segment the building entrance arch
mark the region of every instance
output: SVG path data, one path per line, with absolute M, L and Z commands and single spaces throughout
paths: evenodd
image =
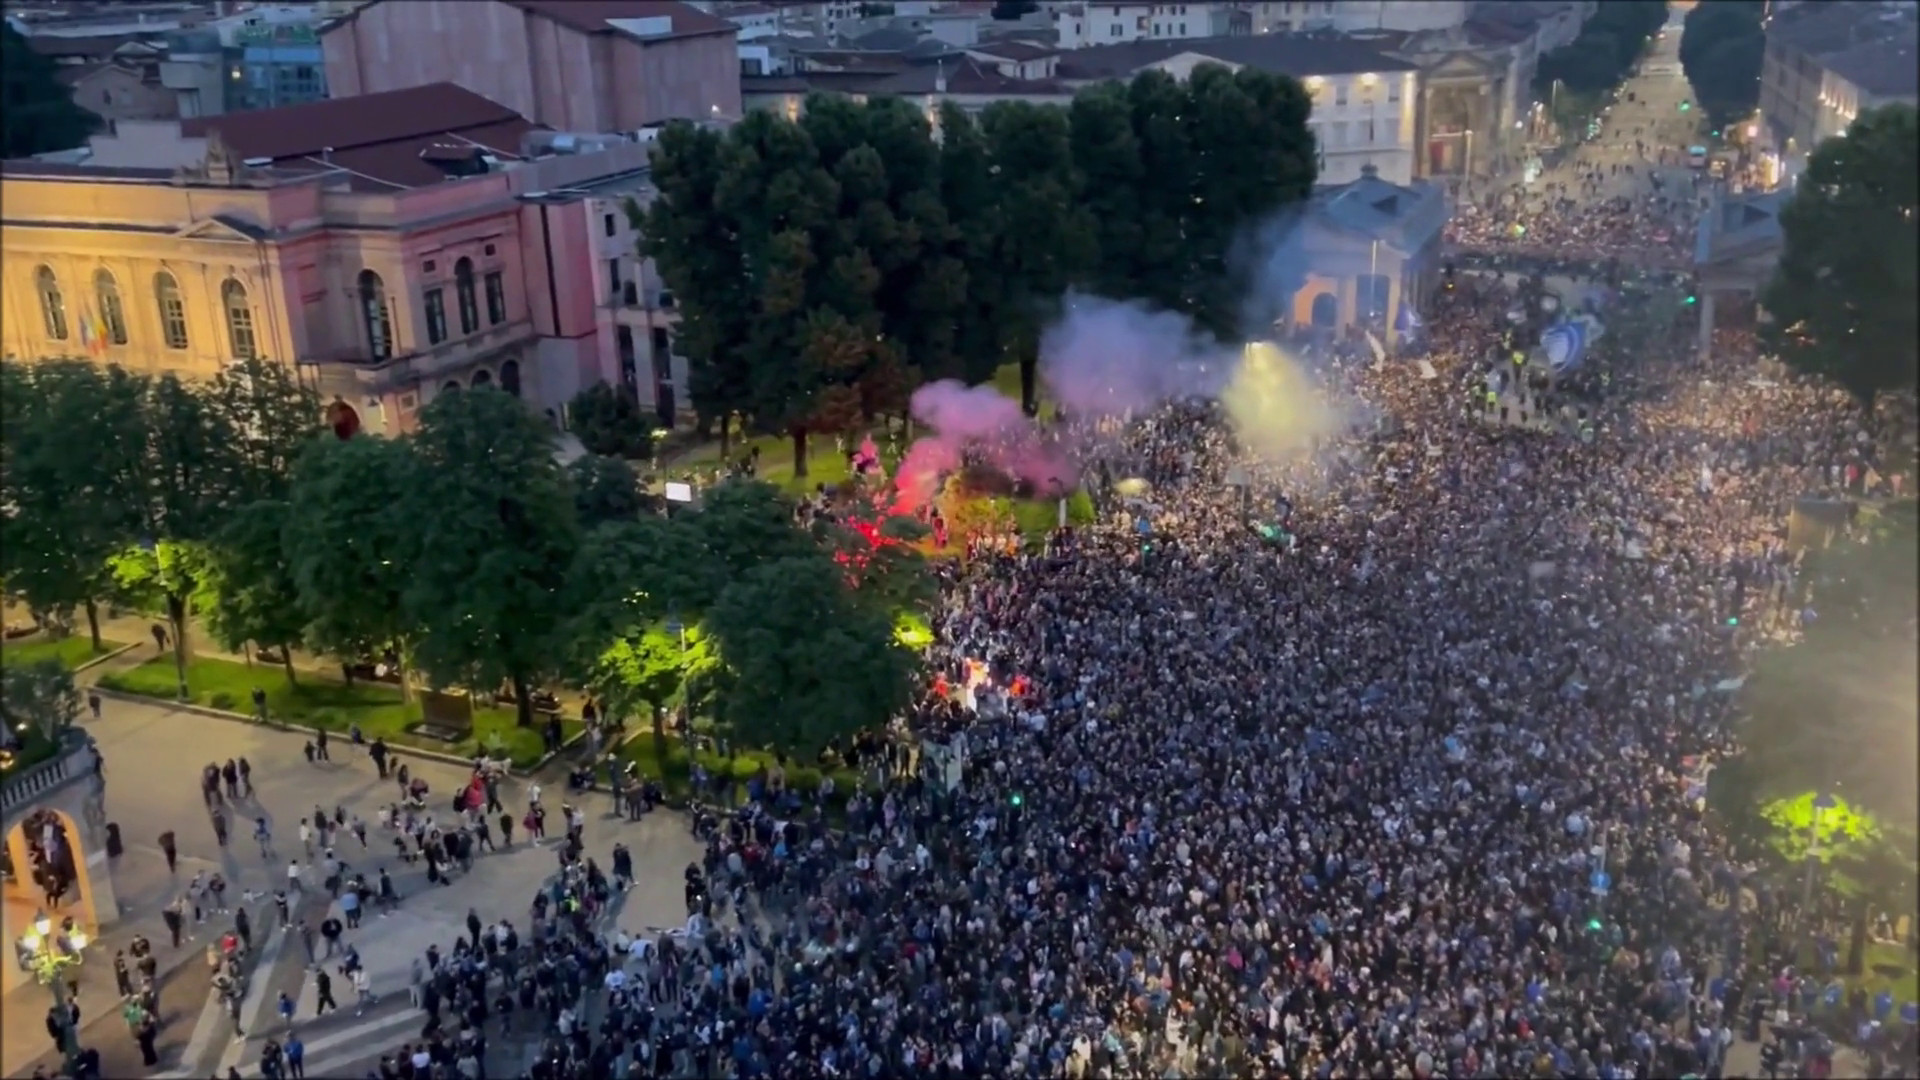
M 43 913 L 57 924 L 67 918 L 93 938 L 120 917 L 107 849 L 107 826 L 104 805 L 104 781 L 94 773 L 90 740 L 78 732 L 69 732 L 67 752 L 6 779 L 0 786 L 0 801 L 4 802 L 5 883 L 0 886 L 0 908 L 8 941 L 15 942 L 28 932 L 37 913 Z M 4 965 L 6 990 L 32 977 L 11 963 Z

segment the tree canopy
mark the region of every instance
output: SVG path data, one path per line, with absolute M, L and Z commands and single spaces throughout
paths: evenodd
M 1916 596 L 1920 586 L 1920 516 L 1912 499 L 1887 505 L 1863 530 L 1863 536 L 1810 554 L 1805 572 L 1816 618 L 1799 643 L 1763 652 L 1742 692 L 1746 714 L 1742 734 L 1749 779 L 1759 799 L 1789 797 L 1810 791 L 1834 791 L 1886 821 L 1912 821 L 1920 812 L 1920 796 L 1911 764 L 1920 751 L 1916 733 L 1920 680 L 1916 673 Z
M 1780 216 L 1785 248 L 1761 303 L 1771 319 L 1764 332 L 1768 346 L 1796 370 L 1827 377 L 1869 403 L 1881 392 L 1914 388 L 1919 357 L 1916 352 L 1916 251 L 1920 249 L 1915 217 L 1920 194 L 1920 144 L 1912 105 L 1890 105 L 1861 114 L 1844 135 L 1821 143 Z
M 1758 103 L 1760 73 L 1765 50 L 1765 32 L 1762 25 L 1763 5 L 1745 0 L 1712 0 L 1695 5 L 1685 18 L 1679 52 L 1683 70 L 1699 104 L 1716 128 L 1751 114 Z
M 9 23 L 0 29 L 0 45 L 4 58 L 4 148 L 5 159 L 11 160 L 80 146 L 103 125 L 100 117 L 74 102 L 72 92 L 58 81 L 56 61 L 33 50 L 27 38 Z
M 1536 68 L 1535 84 L 1537 96 L 1548 97 L 1546 91 L 1555 81 L 1580 94 L 1599 94 L 1614 90 L 1624 81 L 1668 16 L 1663 0 L 1613 0 L 1599 6 L 1573 42 L 1542 55 Z
M 957 107 L 942 107 L 937 138 L 926 116 L 900 100 L 812 96 L 797 121 L 758 111 L 724 132 L 673 124 L 656 143 L 654 171 L 660 195 L 636 218 L 647 254 L 676 296 L 694 406 L 706 422 L 740 414 L 755 431 L 792 438 L 800 476 L 810 436 L 851 434 L 879 417 L 901 415 L 916 384 L 940 377 L 984 382 L 1003 362 L 1018 361 L 1031 400 L 1039 336 L 1068 288 L 1089 288 L 1182 310 L 1216 333 L 1233 331 L 1244 288 L 1236 245 L 1249 226 L 1309 194 L 1315 174 L 1308 96 L 1292 78 L 1205 64 L 1184 82 L 1157 74 L 1085 91 L 1069 110 L 1025 102 L 998 102 L 976 117 Z

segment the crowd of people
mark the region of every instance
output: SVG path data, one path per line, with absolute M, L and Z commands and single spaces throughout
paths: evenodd
M 1780 528 L 1792 498 L 1910 474 L 1911 438 L 1838 393 L 1763 366 L 1748 332 L 1724 329 L 1703 358 L 1689 326 L 1642 327 L 1634 348 L 1594 358 L 1611 372 L 1603 435 L 1590 443 L 1500 433 L 1475 422 L 1459 400 L 1502 336 L 1514 286 L 1478 275 L 1438 299 L 1422 346 L 1385 364 L 1336 346 L 1316 365 L 1368 407 L 1374 420 L 1299 461 L 1252 461 L 1209 409 L 1174 408 L 1130 425 L 1099 451 L 1107 471 L 1145 481 L 1146 495 L 1037 552 L 984 551 L 945 573 L 933 654 L 942 686 L 911 718 L 921 765 L 851 793 L 837 822 L 819 799 L 758 785 L 744 811 L 702 822 L 708 856 L 687 872 L 688 925 L 638 937 L 603 926 L 593 913 L 632 873 L 602 874 L 574 843 L 518 951 L 484 926 L 421 969 L 437 1021 L 376 1077 L 489 1076 L 487 1055 L 461 1051 L 496 1030 L 545 1036 L 524 1075 L 543 1080 L 606 1076 L 1162 1075 L 1722 1076 L 1734 1042 L 1820 1007 L 1824 973 L 1797 968 L 1779 916 L 1798 902 L 1709 827 L 1698 800 L 1698 763 L 1730 750 L 1731 698 L 1713 688 L 1740 673 L 1755 636 L 1729 624 L 1793 632 L 1792 563 Z M 1858 996 L 1838 1004 L 1873 1075 L 1914 1075 L 1914 1027 Z M 1830 1062 L 1832 1046 L 1813 1033 L 1782 1046 L 1812 1074 Z M 1248 517 L 1279 520 L 1296 543 L 1268 544 Z M 1225 480 L 1236 465 L 1256 478 L 1251 501 Z

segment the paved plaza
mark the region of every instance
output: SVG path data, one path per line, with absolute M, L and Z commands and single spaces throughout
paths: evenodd
M 301 735 L 200 716 L 159 704 L 108 700 L 101 720 L 85 724 L 106 758 L 106 817 L 121 828 L 126 851 L 110 862 L 123 916 L 88 949 L 81 971 L 82 1043 L 99 1049 L 108 1076 L 209 1075 L 233 1063 L 252 1076 L 259 1041 L 282 1030 L 272 1005 L 282 989 L 300 1001 L 296 1019 L 308 1044 L 308 1073 L 317 1076 L 339 1072 L 418 1032 L 420 1020 L 404 1005 L 410 962 L 433 944 L 449 950 L 471 906 L 488 923 L 506 917 L 524 932 L 533 895 L 559 864 L 552 845 L 534 848 L 517 832 L 513 848 L 479 856 L 472 871 L 439 888 L 426 883 L 424 864 L 404 865 L 377 823 L 377 808 L 398 799 L 396 783 L 379 779 L 371 760 L 341 739 L 332 743 L 333 762 L 307 764 Z M 356 1018 L 349 982 L 334 972 L 334 992 L 346 1016 L 313 1022 L 314 993 L 301 936 L 276 929 L 270 892 L 285 885 L 288 858 L 306 860 L 297 823 L 318 805 L 330 813 L 339 805 L 368 822 L 368 849 L 343 832 L 338 857 L 371 880 L 386 866 L 403 900 L 391 917 L 370 916 L 347 937 L 362 955 L 381 1005 Z M 586 853 L 606 868 L 616 840 L 632 849 L 639 884 L 622 902 L 618 923 L 632 930 L 684 921 L 679 874 L 701 851 L 677 814 L 661 810 L 635 824 L 613 817 L 606 794 L 588 794 Z M 262 954 L 243 1006 L 241 1026 L 250 1038 L 236 1041 L 231 1020 L 211 1004 L 205 945 L 231 924 L 231 916 L 214 916 L 178 949 L 173 948 L 160 913 L 200 870 L 224 875 L 235 907 L 251 892 L 254 945 Z M 159 1069 L 142 1068 L 137 1046 L 119 1017 L 111 957 L 137 933 L 145 933 L 161 957 L 163 1029 Z M 3 1073 L 23 1077 L 55 1050 L 45 1028 L 48 992 L 32 984 L 7 995 Z M 255 795 L 228 807 L 230 843 L 218 845 L 198 789 L 201 768 L 243 756 L 252 764 Z M 427 806 L 443 821 L 452 817 L 448 802 L 469 775 L 465 766 L 399 756 L 431 788 Z M 318 920 L 331 903 L 317 876 L 308 876 L 305 899 L 294 917 Z M 252 839 L 254 817 L 268 818 L 278 858 L 264 859 Z M 502 785 L 501 800 L 518 815 L 526 807 L 526 783 L 511 778 Z M 553 821 L 568 795 L 557 783 L 541 793 Z M 170 875 L 158 838 L 172 830 L 180 855 Z

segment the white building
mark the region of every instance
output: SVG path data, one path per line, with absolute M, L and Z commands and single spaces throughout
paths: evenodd
M 1458 27 L 1466 21 L 1469 5 L 1466 0 L 1314 0 L 1310 2 L 1258 2 L 1241 5 L 1249 8 L 1255 33 L 1293 32 L 1309 30 L 1332 30 L 1344 32 L 1363 30 L 1381 30 L 1416 32 Z
M 1208 38 L 1252 33 L 1254 23 L 1249 4 L 1220 2 L 1178 3 L 1122 2 L 1061 4 L 1053 10 L 1057 44 L 1062 50 L 1145 41 Z
M 1144 41 L 1122 45 L 1089 47 L 1061 54 L 1055 69 L 1056 78 L 1070 87 L 1129 77 L 1157 68 L 1184 80 L 1200 65 L 1214 62 L 1235 70 L 1244 67 L 1298 77 L 1314 101 L 1309 123 L 1319 146 L 1321 184 L 1345 184 L 1360 179 L 1365 167 L 1372 166 L 1379 181 L 1405 186 L 1415 179 L 1417 115 L 1420 87 L 1417 66 L 1389 56 L 1367 44 L 1349 38 L 1269 35 L 1184 41 Z

